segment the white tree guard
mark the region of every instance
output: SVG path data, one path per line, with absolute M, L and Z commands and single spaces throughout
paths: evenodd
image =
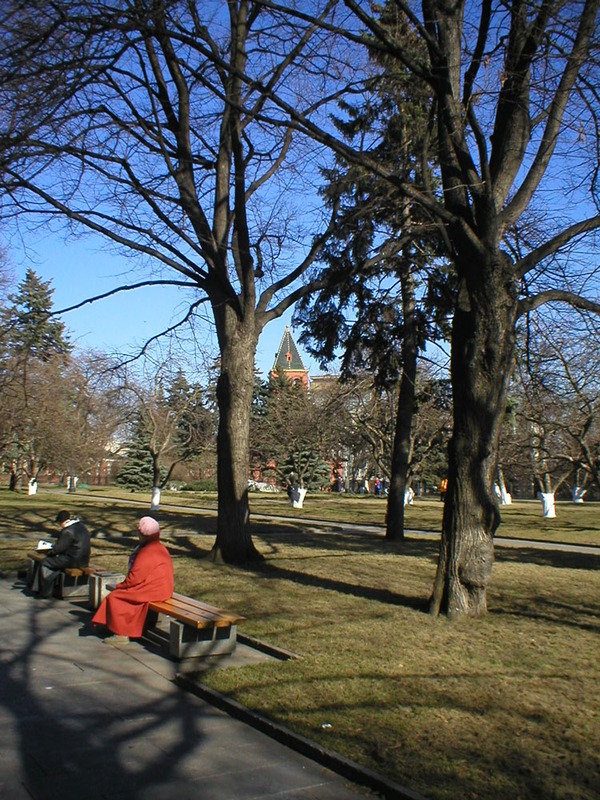
M 582 487 L 576 486 L 572 490 L 572 502 L 580 504 L 584 502 L 584 496 L 588 490 Z
M 161 493 L 161 489 L 158 487 L 152 487 L 151 504 L 151 510 L 159 510 L 160 506 Z
M 555 518 L 556 516 L 555 497 L 553 493 L 540 493 L 540 498 L 542 503 L 543 513 L 544 518 Z
M 307 493 L 307 489 L 303 488 L 299 488 L 297 491 L 298 495 L 297 499 L 292 499 L 292 506 L 295 508 L 303 508 L 303 502 Z

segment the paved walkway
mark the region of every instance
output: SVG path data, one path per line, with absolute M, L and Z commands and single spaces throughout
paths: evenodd
M 80 636 L 82 625 L 91 616 L 85 604 L 60 600 L 38 600 L 24 594 L 21 581 L 0 578 L 0 798 L 8 800 L 99 800 L 250 800 L 254 798 L 284 798 L 288 800 L 365 800 L 368 791 L 219 709 L 173 682 L 174 666 L 167 658 L 135 642 L 119 649 L 94 636 Z M 386 797 L 412 797 L 390 789 Z M 241 659 L 253 658 L 238 647 Z

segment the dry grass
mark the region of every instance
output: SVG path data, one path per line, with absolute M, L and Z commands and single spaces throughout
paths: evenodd
M 502 523 L 497 535 L 501 537 L 600 546 L 600 503 L 576 505 L 568 502 L 558 502 L 556 519 L 543 519 L 541 503 L 536 501 L 516 501 L 510 506 L 502 507 Z M 293 509 L 284 493 L 250 493 L 251 511 L 255 518 L 265 515 L 273 515 L 304 522 L 317 520 L 385 526 L 386 499 L 372 496 L 365 497 L 331 493 L 309 494 L 302 509 Z M 440 532 L 443 504 L 435 498 L 418 498 L 406 510 L 406 526 L 408 530 Z M 165 491 L 162 500 L 163 508 L 184 506 L 189 508 L 217 510 L 216 493 L 171 492 Z M 98 498 L 109 497 L 138 502 L 141 508 L 148 505 L 148 493 L 132 492 L 116 487 L 105 487 L 90 489 L 90 495 Z
M 303 522 L 255 523 L 254 538 L 266 561 L 252 569 L 215 566 L 205 558 L 213 542 L 214 517 L 163 509 L 160 517 L 174 557 L 177 589 L 246 614 L 243 631 L 300 654 L 300 659 L 211 672 L 205 681 L 241 702 L 435 800 L 463 797 L 481 800 L 590 800 L 597 797 L 599 734 L 598 663 L 599 557 L 519 548 L 498 548 L 489 598 L 490 613 L 484 619 L 451 624 L 426 614 L 426 602 L 434 577 L 437 547 L 434 542 L 414 539 L 394 546 L 371 534 L 318 532 Z M 0 566 L 7 569 L 22 563 L 40 524 L 56 512 L 48 510 L 49 498 L 10 498 L 0 495 L 0 533 L 12 537 L 0 542 Z M 132 530 L 140 509 L 77 499 L 89 527 L 109 533 L 112 538 L 94 541 L 94 561 L 123 570 L 130 544 L 117 536 Z M 573 516 L 573 535 L 583 528 L 599 535 L 587 518 Z

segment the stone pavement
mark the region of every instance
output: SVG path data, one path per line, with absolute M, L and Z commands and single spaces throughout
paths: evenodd
M 174 666 L 166 657 L 135 642 L 121 648 L 107 645 L 97 636 L 79 636 L 83 625 L 91 616 L 85 604 L 60 600 L 39 600 L 25 595 L 21 581 L 0 578 L 0 798 L 8 800 L 92 800 L 103 798 L 114 800 L 246 800 L 253 798 L 284 798 L 288 800 L 365 800 L 369 791 L 226 713 L 174 682 Z M 387 797 L 412 797 L 392 788 L 382 793 Z

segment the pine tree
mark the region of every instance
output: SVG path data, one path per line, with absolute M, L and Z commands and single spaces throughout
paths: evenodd
M 64 323 L 52 317 L 52 291 L 49 281 L 43 281 L 32 269 L 28 269 L 24 279 L 18 286 L 17 292 L 8 296 L 6 304 L 0 308 L 0 403 L 4 412 L 0 429 L 0 442 L 11 471 L 10 488 L 15 490 L 24 471 L 33 478 L 42 466 L 39 456 L 37 419 L 39 412 L 35 398 L 40 389 L 39 380 L 45 369 L 55 362 L 55 370 L 62 370 L 72 347 L 67 336 Z
M 131 489 L 150 490 L 153 484 L 153 463 L 148 444 L 148 436 L 141 418 L 137 419 L 132 439 L 128 446 L 127 458 L 120 469 L 116 479 L 117 483 Z
M 50 286 L 50 281 L 43 281 L 32 269 L 28 269 L 24 279 L 18 286 L 18 292 L 8 296 L 9 303 L 0 315 L 2 332 L 5 338 L 7 353 L 20 359 L 34 358 L 46 362 L 55 356 L 68 354 L 72 348 L 63 322 L 52 317 L 53 295 L 54 291 Z
M 251 437 L 253 462 L 260 467 L 265 475 L 275 475 L 279 484 L 284 485 L 290 472 L 295 471 L 300 486 L 307 489 L 323 488 L 331 483 L 332 467 L 329 456 L 336 443 L 336 422 L 338 415 L 336 409 L 330 406 L 320 407 L 301 384 L 294 384 L 284 375 L 274 375 L 268 384 L 257 390 L 257 404 L 260 397 L 252 423 Z
M 444 334 L 438 323 L 444 320 L 452 293 L 447 270 L 441 263 L 439 230 L 419 205 L 399 196 L 387 180 L 339 157 L 333 169 L 323 170 L 327 183 L 322 193 L 330 207 L 338 203 L 345 209 L 332 240 L 325 249 L 325 286 L 318 294 L 300 300 L 294 319 L 305 326 L 300 340 L 317 359 L 329 361 L 341 354 L 341 374 L 344 380 L 367 371 L 372 374 L 375 387 L 399 387 L 386 521 L 386 538 L 404 539 L 404 503 L 406 491 L 410 485 L 418 358 L 428 340 L 440 340 Z M 347 118 L 335 122 L 344 139 L 354 143 L 370 138 L 378 142 L 370 154 L 400 181 L 412 181 L 417 187 L 435 186 L 433 166 L 427 154 L 431 145 L 431 89 L 424 81 L 418 80 L 404 66 L 373 48 L 372 61 L 386 67 L 386 73 L 374 87 L 374 91 L 358 105 L 340 104 Z M 422 47 L 390 3 L 379 8 L 380 23 L 404 41 L 416 59 L 422 55 Z

